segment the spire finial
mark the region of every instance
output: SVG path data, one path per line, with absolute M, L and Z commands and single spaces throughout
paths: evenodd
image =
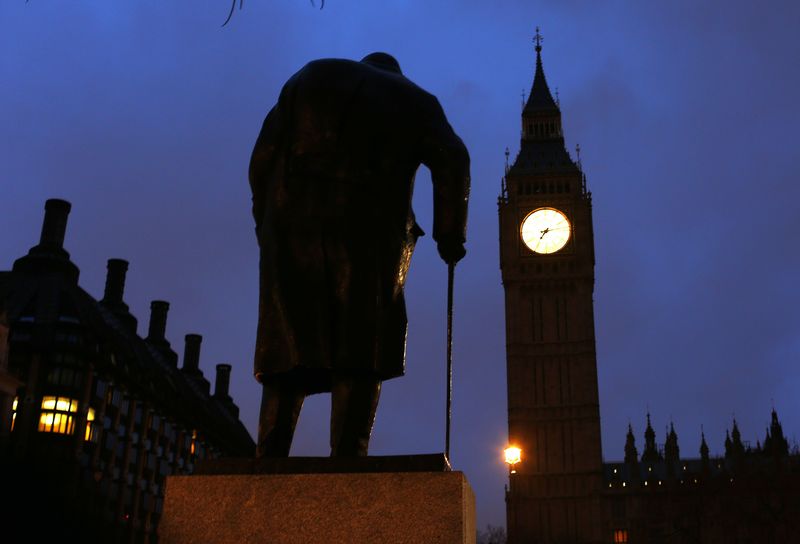
M 535 49 L 538 55 L 541 51 L 542 47 L 541 48 L 541 43 L 543 40 L 542 36 L 541 36 L 539 27 L 537 26 L 535 30 L 536 32 L 535 36 L 534 36 L 533 40 L 535 44 Z

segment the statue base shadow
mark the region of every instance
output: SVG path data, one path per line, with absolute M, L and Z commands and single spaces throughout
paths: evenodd
M 387 543 L 412 543 L 475 544 L 476 535 L 474 494 L 464 474 L 450 469 L 449 462 L 443 454 L 428 455 L 380 456 L 352 458 L 293 457 L 276 459 L 217 459 L 199 464 L 194 475 L 186 476 L 167 477 L 163 514 L 159 526 L 159 542 L 163 544 L 205 543 L 214 544 L 268 542 L 272 544 Z

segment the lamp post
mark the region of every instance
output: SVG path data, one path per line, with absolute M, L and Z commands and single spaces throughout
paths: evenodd
M 516 474 L 516 466 L 521 460 L 522 450 L 518 447 L 514 445 L 509 445 L 504 451 L 504 460 L 509 468 L 509 485 L 506 489 L 507 515 L 510 510 L 511 516 L 507 517 L 507 536 L 509 544 L 515 541 L 517 530 L 517 509 L 516 502 L 512 503 L 513 499 L 513 488 L 511 475 Z
M 504 451 L 504 458 L 505 462 L 509 467 L 509 474 L 515 474 L 516 470 L 515 466 L 521 461 L 521 449 L 513 445 L 508 447 Z

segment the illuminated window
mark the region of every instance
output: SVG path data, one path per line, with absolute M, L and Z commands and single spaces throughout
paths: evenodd
M 12 404 L 12 410 L 11 429 L 9 430 L 13 431 L 14 430 L 15 422 L 17 414 L 18 402 L 18 397 L 15 397 Z
M 628 543 L 628 529 L 615 529 L 613 533 L 613 543 Z
M 193 430 L 191 439 L 190 448 L 190 454 L 194 455 L 196 451 L 197 430 Z
M 64 434 L 72 434 L 74 430 L 74 416 L 77 411 L 78 405 L 77 400 L 62 397 L 48 396 L 44 396 L 42 403 L 42 407 L 38 429 L 41 432 L 48 432 Z
M 95 441 L 96 437 L 95 426 L 95 410 L 90 407 L 87 414 L 87 419 L 85 431 L 85 441 Z

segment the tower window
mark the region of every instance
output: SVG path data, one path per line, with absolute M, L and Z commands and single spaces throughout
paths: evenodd
M 615 529 L 613 533 L 613 541 L 615 544 L 620 543 L 628 543 L 628 529 Z

